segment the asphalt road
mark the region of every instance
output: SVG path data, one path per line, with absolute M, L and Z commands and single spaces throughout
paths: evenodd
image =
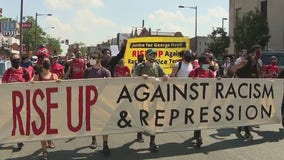
M 202 131 L 203 139 L 203 144 L 201 149 L 194 148 L 191 139 L 193 133 L 192 131 L 184 132 L 176 132 L 157 134 L 156 141 L 160 148 L 159 152 L 152 153 L 148 151 L 149 137 L 144 136 L 145 142 L 141 143 L 135 142 L 136 135 L 135 133 L 112 135 L 109 138 L 109 145 L 111 149 L 111 154 L 107 156 L 102 153 L 102 136 L 97 136 L 98 144 L 98 149 L 93 150 L 88 147 L 91 141 L 91 137 L 84 137 L 73 139 L 63 139 L 54 141 L 56 148 L 48 150 L 49 154 L 49 160 L 122 160 L 141 160 L 146 159 L 169 160 L 173 159 L 178 160 L 249 160 L 280 160 L 284 159 L 284 153 L 283 149 L 284 143 L 284 131 L 279 123 L 272 125 L 264 125 L 259 128 L 254 128 L 253 134 L 254 140 L 249 142 L 238 139 L 235 135 L 235 129 L 231 128 L 214 130 L 212 129 Z M 15 144 L 5 144 L 0 146 L 0 160 L 36 160 L 41 158 L 40 142 L 26 142 L 22 150 L 18 152 L 13 152 L 11 147 Z

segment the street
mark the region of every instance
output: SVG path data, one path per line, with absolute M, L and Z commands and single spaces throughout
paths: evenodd
M 156 135 L 156 142 L 160 148 L 159 152 L 152 153 L 148 151 L 149 140 L 149 136 L 144 136 L 145 143 L 135 142 L 136 134 L 132 133 L 113 135 L 109 136 L 109 146 L 111 149 L 111 154 L 107 156 L 102 153 L 102 136 L 97 136 L 98 144 L 98 149 L 93 150 L 88 147 L 91 141 L 91 137 L 84 137 L 73 139 L 66 139 L 54 140 L 56 147 L 55 149 L 49 149 L 49 160 L 81 160 L 102 159 L 119 160 L 124 159 L 131 160 L 154 159 L 159 159 L 198 160 L 204 159 L 209 160 L 274 160 L 283 159 L 284 154 L 282 149 L 284 145 L 284 131 L 280 124 L 274 124 L 272 125 L 263 125 L 258 128 L 253 128 L 252 133 L 254 137 L 253 141 L 246 142 L 236 137 L 235 132 L 235 128 L 202 130 L 203 144 L 201 149 L 194 148 L 191 140 L 190 139 L 193 135 L 193 131 L 164 133 Z M 25 142 L 22 150 L 18 152 L 12 152 L 12 146 L 15 144 L 5 144 L 0 146 L 0 160 L 36 160 L 41 158 L 40 142 Z

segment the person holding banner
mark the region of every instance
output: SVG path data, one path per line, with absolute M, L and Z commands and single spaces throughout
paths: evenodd
M 85 61 L 82 57 L 82 53 L 78 50 L 80 49 L 75 49 L 75 57 L 74 59 L 70 61 L 69 65 L 64 77 L 66 79 L 82 79 L 84 75 L 84 71 L 86 67 L 86 65 Z
M 213 71 L 209 68 L 210 66 L 210 59 L 207 55 L 203 55 L 199 57 L 198 60 L 200 67 L 197 68 L 193 70 L 189 73 L 188 77 L 197 78 L 215 78 L 215 75 Z M 196 141 L 195 146 L 198 148 L 200 148 L 203 143 L 202 141 L 201 130 L 195 130 L 193 139 L 197 140 Z
M 146 52 L 146 62 L 141 63 L 137 65 L 134 72 L 134 76 L 141 76 L 145 79 L 147 79 L 149 77 L 163 77 L 164 80 L 168 80 L 169 76 L 167 75 L 166 74 L 159 64 L 156 61 L 157 54 L 156 50 L 152 49 L 148 49 Z M 155 135 L 150 135 L 150 146 L 149 150 L 152 152 L 158 151 L 159 147 L 156 145 L 155 140 Z M 137 135 L 137 141 L 142 143 L 144 140 L 142 134 L 142 132 L 138 132 Z
M 11 68 L 7 69 L 3 74 L 2 81 L 2 83 L 8 83 L 23 82 L 27 82 L 31 80 L 30 74 L 29 73 L 25 68 L 20 66 L 21 62 L 20 55 L 17 53 L 12 53 L 10 57 L 11 65 L 12 65 Z M 13 151 L 20 151 L 24 145 L 21 141 L 20 143 L 18 143 L 14 146 L 13 147 Z
M 111 73 L 108 69 L 104 68 L 101 64 L 101 60 L 103 56 L 101 52 L 95 52 L 95 53 L 91 55 L 91 57 L 89 61 L 91 67 L 85 69 L 84 74 L 84 78 L 107 78 L 111 77 Z M 110 152 L 108 144 L 108 135 L 103 135 L 103 153 L 105 154 L 109 154 Z M 90 146 L 88 146 L 92 149 L 98 148 L 97 147 L 97 145 L 96 136 L 92 136 L 92 141 Z
M 34 76 L 34 81 L 55 81 L 59 82 L 59 80 L 57 74 L 53 73 L 50 71 L 51 67 L 51 63 L 49 58 L 44 58 L 40 67 L 40 72 Z M 42 149 L 42 160 L 46 160 L 48 159 L 48 155 L 47 148 L 51 148 L 51 149 L 55 148 L 55 146 L 51 140 L 46 140 L 48 141 L 41 141 Z
M 230 72 L 235 73 L 236 77 L 239 78 L 261 78 L 262 76 L 262 70 L 260 65 L 259 64 L 257 55 L 254 53 L 250 54 L 249 54 L 246 59 L 243 59 L 240 63 L 236 64 L 231 67 Z M 237 137 L 240 138 L 244 138 L 245 141 L 249 141 L 253 140 L 253 137 L 250 132 L 251 127 L 249 126 L 244 126 L 245 135 L 243 137 L 242 133 L 241 135 L 242 127 L 238 127 L 236 134 Z
M 195 67 L 192 63 L 194 59 L 193 54 L 191 50 L 185 50 L 187 51 L 182 51 L 182 60 L 176 63 L 174 67 L 173 68 L 172 73 L 169 75 L 172 77 L 188 77 L 189 72 L 195 68 Z
M 134 63 L 132 67 L 131 74 L 134 74 L 134 71 L 137 65 L 140 63 L 144 62 L 144 54 L 141 53 L 137 55 L 137 62 Z

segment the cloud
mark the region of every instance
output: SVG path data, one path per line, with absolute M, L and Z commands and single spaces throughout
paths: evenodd
M 66 35 L 70 35 L 75 32 L 74 27 L 69 24 L 64 24 L 64 23 L 60 21 L 61 20 L 57 18 L 52 16 L 53 17 L 47 17 L 46 20 L 46 24 L 51 24 L 53 25 L 47 27 L 52 27 L 56 28 L 52 31 L 47 31 L 51 33 L 50 34 L 54 35 L 54 37 L 62 38 L 68 36 Z
M 175 12 L 169 12 L 163 10 L 163 9 L 159 9 L 161 10 L 158 10 L 148 16 L 151 21 L 155 21 L 159 22 L 166 21 L 186 21 L 186 17 L 179 11 Z
M 46 5 L 52 9 L 67 9 L 75 7 L 78 8 L 96 7 L 100 7 L 104 6 L 103 0 L 45 0 Z
M 75 26 L 78 30 L 85 31 L 90 31 L 94 30 L 98 28 L 105 28 L 109 27 L 114 26 L 114 22 L 112 20 L 96 16 L 91 10 L 85 9 L 79 9 L 81 10 L 77 10 L 75 15 L 74 18 L 74 28 Z
M 174 12 L 170 11 L 166 11 L 162 9 L 160 9 L 150 14 L 149 15 L 148 17 L 153 27 L 161 29 L 163 31 L 168 32 L 166 31 L 173 32 L 179 31 L 186 35 L 194 36 L 195 19 L 195 16 L 194 11 L 188 15 L 180 11 L 176 11 Z M 197 16 L 198 24 L 198 35 L 206 36 L 212 32 L 212 27 L 216 27 L 219 26 L 223 17 L 227 17 L 229 15 L 225 9 L 219 6 L 216 6 L 216 7 L 209 9 L 205 12 L 201 13 L 199 12 Z M 219 17 L 220 21 L 216 21 Z
M 209 9 L 208 12 L 208 16 L 218 18 L 223 17 L 227 17 L 229 14 L 228 13 L 223 7 L 217 6 L 217 7 Z

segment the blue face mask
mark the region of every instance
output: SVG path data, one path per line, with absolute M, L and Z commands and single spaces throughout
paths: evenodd
M 209 68 L 209 64 L 202 64 L 202 69 L 204 70 L 208 70 Z

